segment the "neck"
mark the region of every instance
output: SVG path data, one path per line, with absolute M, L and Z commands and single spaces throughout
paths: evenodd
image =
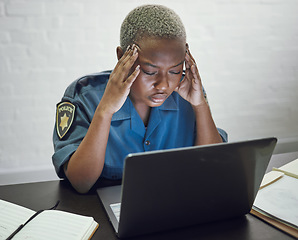
M 144 104 L 134 104 L 134 106 L 136 110 L 141 118 L 145 126 L 145 128 L 148 124 L 149 119 L 150 115 L 151 107 L 148 106 Z

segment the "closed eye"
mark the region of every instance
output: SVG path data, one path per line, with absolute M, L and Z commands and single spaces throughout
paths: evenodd
M 176 74 L 177 75 L 181 73 L 181 71 L 170 71 L 171 74 Z
M 148 72 L 143 69 L 141 70 L 146 74 L 151 76 L 157 73 L 158 72 Z

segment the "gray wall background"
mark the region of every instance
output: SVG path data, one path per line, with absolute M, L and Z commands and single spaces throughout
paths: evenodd
M 281 142 L 295 142 L 291 145 L 298 150 L 298 30 L 298 0 L 205 0 L 193 1 L 189 0 L 179 1 L 165 0 L 161 1 L 129 0 L 124 1 L 118 0 L 107 1 L 93 0 L 0 0 L 0 144 L 0 184 L 4 184 L 57 179 L 51 161 L 53 150 L 51 139 L 55 120 L 56 105 L 60 100 L 65 89 L 73 80 L 85 74 L 114 68 L 116 61 L 115 49 L 119 44 L 119 31 L 122 21 L 129 11 L 139 5 L 146 3 L 159 3 L 174 9 L 180 16 L 186 27 L 190 48 L 197 62 L 216 124 L 228 132 L 230 141 L 272 136 L 278 137 Z

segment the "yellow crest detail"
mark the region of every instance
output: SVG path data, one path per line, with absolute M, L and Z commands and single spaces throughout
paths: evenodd
M 62 139 L 71 127 L 74 117 L 75 110 L 75 106 L 71 103 L 67 102 L 63 102 L 58 105 L 57 104 L 56 121 L 56 127 L 57 133 L 60 139 Z

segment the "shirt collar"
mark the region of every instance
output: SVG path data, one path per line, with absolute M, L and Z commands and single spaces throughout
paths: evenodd
M 128 97 L 125 102 L 121 108 L 115 113 L 114 113 L 112 117 L 112 121 L 124 120 L 127 119 L 131 118 L 131 109 L 132 103 Z
M 157 107 L 161 110 L 178 110 L 178 107 L 174 98 L 174 95 L 178 93 L 173 92 L 165 101 L 160 107 Z

